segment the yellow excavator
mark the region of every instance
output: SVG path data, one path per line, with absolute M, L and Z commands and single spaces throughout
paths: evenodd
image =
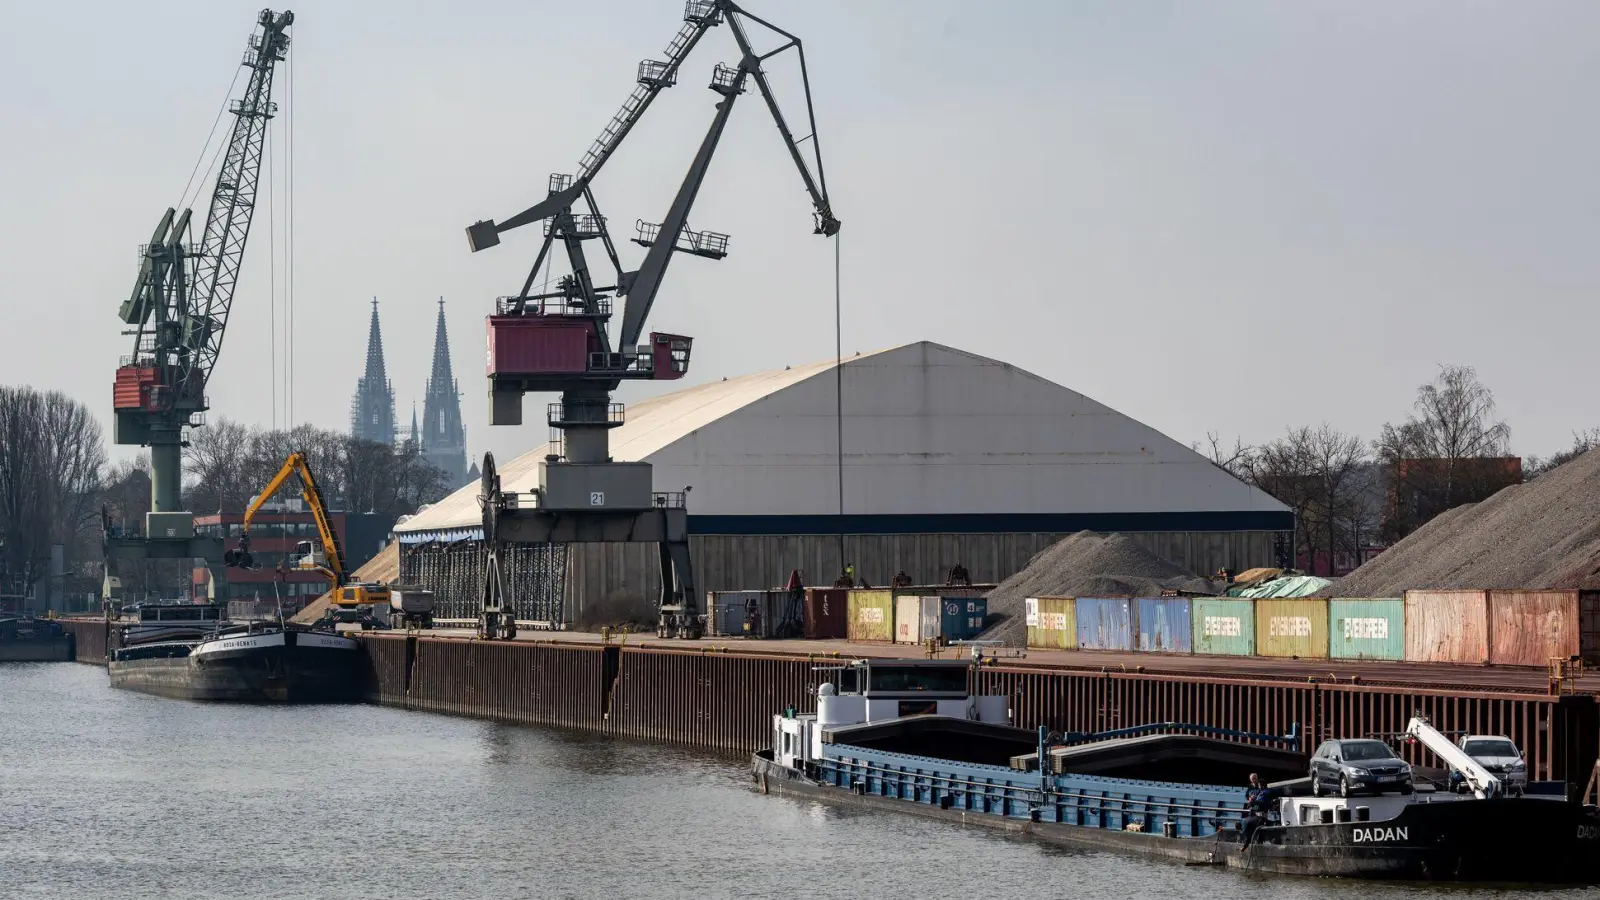
M 318 570 L 329 578 L 332 597 L 325 620 L 334 623 L 342 622 L 360 624 L 364 629 L 376 623 L 371 611 L 377 606 L 390 606 L 390 589 L 386 585 L 351 581 L 345 567 L 342 546 L 328 519 L 328 514 L 305 453 L 298 451 L 290 454 L 280 469 L 248 507 L 241 523 L 238 546 L 224 551 L 224 563 L 230 567 L 253 568 L 249 530 L 256 513 L 283 485 L 291 475 L 299 475 L 301 494 L 313 516 L 321 544 L 321 550 L 311 541 L 298 541 L 296 566 L 303 570 Z

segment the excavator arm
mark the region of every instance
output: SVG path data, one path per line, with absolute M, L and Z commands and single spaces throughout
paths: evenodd
M 326 572 L 336 587 L 344 585 L 348 579 L 344 566 L 342 546 L 329 520 L 327 510 L 304 452 L 296 451 L 290 455 L 264 489 L 249 505 L 242 520 L 238 550 L 227 550 L 224 561 L 231 566 L 249 566 L 249 530 L 253 519 L 260 509 L 284 484 L 292 475 L 298 475 L 301 486 L 301 494 L 313 516 L 327 561 Z

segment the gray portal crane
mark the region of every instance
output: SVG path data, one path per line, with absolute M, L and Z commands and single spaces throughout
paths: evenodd
M 115 534 L 106 520 L 107 588 L 114 584 L 114 560 L 121 558 L 204 558 L 215 573 L 223 571 L 221 539 L 195 538 L 192 514 L 181 510 L 181 456 L 187 429 L 203 424 L 208 402 L 205 389 L 221 347 L 254 211 L 267 127 L 278 106 L 270 99 L 275 67 L 286 56 L 294 13 L 261 10 L 241 64 L 250 71 L 243 95 L 229 104 L 234 121 L 221 161 L 198 245 L 190 243 L 192 210 L 167 209 L 148 243 L 140 249 L 140 268 L 133 291 L 118 312 L 134 340 L 132 354 L 121 359 L 113 390 L 115 443 L 151 447 L 151 510 L 142 535 Z
M 690 229 L 689 217 L 735 103 L 752 81 L 762 96 L 814 205 L 814 233 L 833 237 L 839 229 L 827 192 L 801 39 L 745 11 L 731 0 L 688 0 L 682 26 L 661 59 L 641 61 L 632 93 L 582 158 L 575 175 L 552 174 L 544 200 L 504 221 L 481 220 L 466 229 L 473 253 L 497 245 L 504 231 L 545 221 L 544 240 L 519 294 L 500 298 L 488 322 L 490 425 L 521 424 L 524 392 L 559 392 L 561 400 L 546 407 L 552 450 L 540 467 L 540 484 L 530 503 L 506 500 L 486 459 L 482 497 L 489 572 L 496 572 L 499 544 L 506 540 L 612 540 L 657 541 L 663 543 L 659 633 L 687 636 L 697 630 L 697 611 L 682 493 L 654 493 L 649 463 L 612 461 L 609 452 L 609 431 L 623 423 L 625 410 L 610 397 L 623 380 L 675 380 L 686 374 L 693 338 L 677 334 L 645 333 L 644 325 L 674 254 L 680 252 L 715 260 L 727 256 L 728 234 Z M 720 96 L 711 124 L 668 211 L 660 224 L 639 221 L 634 242 L 648 249 L 639 267 L 625 271 L 592 189 L 593 181 L 661 91 L 675 84 L 685 59 L 710 29 L 726 22 L 740 53 L 737 65 L 716 64 L 708 87 Z M 780 108 L 762 63 L 791 49 L 798 56 L 810 133 L 797 140 Z M 480 631 L 491 638 L 515 633 L 498 578 L 487 577 Z M 596 285 L 583 244 L 598 238 L 616 276 L 610 285 Z M 551 291 L 535 283 L 558 241 L 570 268 Z M 783 39 L 777 48 L 759 54 L 750 41 L 747 23 L 760 25 Z M 615 298 L 625 298 L 625 312 L 614 344 L 609 325 Z

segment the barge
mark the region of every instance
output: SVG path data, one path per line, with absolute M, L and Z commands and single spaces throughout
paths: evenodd
M 177 699 L 266 703 L 354 702 L 360 698 L 360 652 L 357 640 L 330 629 L 277 622 L 231 623 L 213 616 L 196 618 L 191 625 L 180 626 L 181 619 L 163 621 L 161 608 L 142 610 L 149 618 L 124 627 L 107 663 L 112 687 Z M 209 621 L 209 630 L 198 626 Z
M 74 640 L 57 621 L 29 617 L 0 617 L 0 662 L 47 661 L 71 661 L 74 657 Z
M 1004 696 L 971 696 L 968 662 L 871 660 L 834 667 L 817 691 L 817 714 L 775 714 L 771 747 L 752 758 L 752 779 L 762 792 L 792 794 L 839 804 L 897 810 L 942 820 L 1029 834 L 1046 842 L 1267 873 L 1435 881 L 1600 883 L 1600 811 L 1568 799 L 1565 783 L 1530 783 L 1520 796 L 1508 796 L 1496 779 L 1418 717 L 1407 731 L 1469 777 L 1470 794 L 1416 785 L 1413 792 L 1352 796 L 1312 796 L 1308 759 L 1299 749 L 1300 737 L 1251 734 L 1163 722 L 1097 735 L 1056 735 L 1010 727 Z M 1252 798 L 1246 788 L 1251 774 L 1261 774 L 1269 792 Z

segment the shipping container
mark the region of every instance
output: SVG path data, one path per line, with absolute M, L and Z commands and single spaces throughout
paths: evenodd
M 890 590 L 866 589 L 849 589 L 847 597 L 848 623 L 847 634 L 850 641 L 874 641 L 891 642 L 894 637 L 894 599 Z
M 985 597 L 944 595 L 941 599 L 941 634 L 946 643 L 971 639 L 983 630 L 987 614 L 987 601 Z
M 752 613 L 756 613 L 758 619 L 766 619 L 768 611 L 767 591 L 722 591 L 708 592 L 707 605 L 707 616 L 708 633 L 713 636 L 742 636 L 746 634 L 745 623 Z M 760 632 L 769 626 L 763 620 L 751 623 L 758 626 L 753 636 L 761 636 Z
M 1329 656 L 1329 608 L 1327 599 L 1311 598 L 1262 598 L 1256 600 L 1256 654 L 1263 657 L 1322 659 Z
M 894 598 L 894 643 L 916 644 L 921 640 L 922 597 L 912 595 Z
M 1483 664 L 1488 663 L 1488 607 L 1487 592 L 1475 590 L 1412 590 L 1405 593 L 1405 660 L 1416 662 L 1439 662 Z
M 1552 658 L 1569 658 L 1581 655 L 1580 633 L 1580 609 L 1578 592 L 1573 590 L 1545 590 L 1519 591 L 1491 590 L 1489 594 L 1489 660 L 1491 664 L 1547 667 Z
M 1194 598 L 1192 602 L 1192 649 L 1195 654 L 1210 655 L 1251 656 L 1255 651 L 1255 620 L 1254 601 L 1247 599 Z
M 1403 599 L 1371 599 L 1337 598 L 1329 601 L 1329 656 L 1338 659 L 1404 660 L 1405 656 L 1405 603 Z
M 1025 608 L 1027 631 L 1027 644 L 1028 648 L 1051 649 L 1076 649 L 1077 642 L 1075 598 L 1042 597 L 1025 599 Z
M 848 618 L 847 590 L 838 588 L 806 588 L 804 598 L 804 638 L 815 640 L 844 639 L 848 636 Z
M 1132 634 L 1130 604 L 1129 598 L 1080 598 L 1076 599 L 1076 623 L 1079 649 L 1114 650 L 1126 651 L 1132 649 Z
M 1169 598 L 1141 598 L 1134 601 L 1135 627 L 1137 634 L 1136 649 L 1142 652 L 1156 652 L 1188 654 L 1192 649 L 1191 599 L 1182 597 Z

